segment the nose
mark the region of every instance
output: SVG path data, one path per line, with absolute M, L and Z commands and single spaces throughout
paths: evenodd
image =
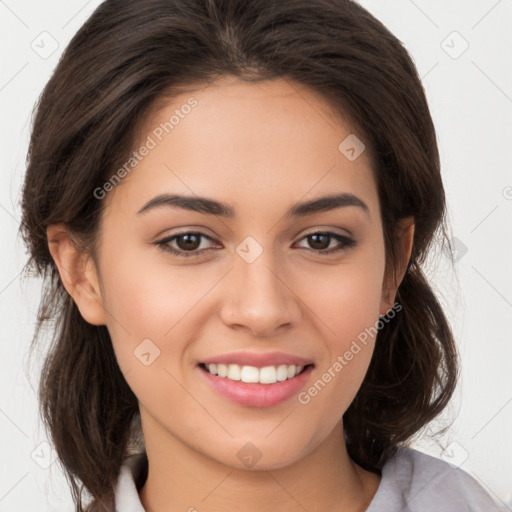
M 254 261 L 249 263 L 240 258 L 236 257 L 234 267 L 227 277 L 229 281 L 225 290 L 220 314 L 223 322 L 231 328 L 248 330 L 254 336 L 270 336 L 286 326 L 290 328 L 297 325 L 301 317 L 300 299 L 295 294 L 282 271 L 278 270 L 269 251 L 265 251 Z

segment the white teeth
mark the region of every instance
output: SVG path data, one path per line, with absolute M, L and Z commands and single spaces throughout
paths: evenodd
M 239 365 L 235 365 L 231 364 L 228 367 L 227 379 L 238 381 L 241 380 L 241 370 Z
M 277 379 L 278 381 L 282 381 L 287 380 L 288 376 L 288 370 L 287 365 L 280 365 L 277 369 Z
M 259 370 L 257 368 L 250 366 L 243 366 L 241 370 L 241 379 L 243 382 L 250 383 L 258 383 L 260 378 L 259 374 Z
M 259 370 L 259 382 L 263 384 L 272 384 L 276 382 L 277 381 L 276 374 L 276 368 L 273 366 L 266 366 L 268 367 L 264 367 Z
M 234 364 L 210 364 L 205 366 L 211 374 L 237 381 L 241 381 L 247 383 L 251 383 L 272 384 L 290 379 L 302 372 L 303 366 L 290 365 L 268 366 L 261 368 L 246 365 L 242 366 Z

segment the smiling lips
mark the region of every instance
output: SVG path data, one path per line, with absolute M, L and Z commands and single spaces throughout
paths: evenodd
M 197 366 L 215 390 L 238 404 L 254 407 L 268 407 L 280 403 L 294 395 L 306 381 L 314 366 L 311 360 L 289 354 L 278 352 L 260 354 L 252 352 L 239 352 L 212 357 L 202 362 Z

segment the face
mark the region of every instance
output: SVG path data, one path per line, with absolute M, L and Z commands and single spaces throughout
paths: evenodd
M 378 196 L 368 149 L 357 157 L 339 146 L 355 129 L 334 114 L 320 97 L 284 80 L 250 84 L 225 77 L 210 86 L 180 95 L 149 117 L 141 132 L 139 162 L 108 195 L 99 234 L 97 268 L 105 319 L 122 372 L 139 401 L 145 436 L 168 436 L 199 453 L 230 466 L 245 467 L 239 452 L 250 441 L 262 455 L 259 468 L 276 468 L 297 460 L 316 448 L 337 427 L 364 379 L 373 351 L 373 338 L 353 344 L 392 307 L 383 298 L 385 255 Z M 344 193 L 345 201 L 331 202 L 329 207 L 288 212 L 294 205 Z M 170 200 L 170 195 L 209 199 L 196 211 Z M 254 367 L 242 371 L 245 380 L 267 378 L 276 384 L 238 382 L 235 364 Z M 204 363 L 213 363 L 212 372 L 229 371 L 227 378 L 207 372 Z M 223 203 L 230 216 L 212 203 Z M 303 366 L 303 373 L 290 377 Z

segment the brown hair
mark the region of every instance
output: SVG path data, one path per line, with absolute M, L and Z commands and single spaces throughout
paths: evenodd
M 49 252 L 46 227 L 64 221 L 92 255 L 95 250 L 95 234 L 105 201 L 98 201 L 92 192 L 109 178 L 133 149 L 137 129 L 157 100 L 174 95 L 183 86 L 203 83 L 228 74 L 250 81 L 284 78 L 307 87 L 324 97 L 336 111 L 348 117 L 367 141 L 374 156 L 387 263 L 397 269 L 399 253 L 396 231 L 399 220 L 412 215 L 415 225 L 412 254 L 396 296 L 403 310 L 379 331 L 373 357 L 363 384 L 344 416 L 347 448 L 352 459 L 370 471 L 379 472 L 386 460 L 447 405 L 457 383 L 458 357 L 453 336 L 443 310 L 421 269 L 437 233 L 443 245 L 447 241 L 445 203 L 436 138 L 423 87 L 409 55 L 397 38 L 356 2 L 342 0 L 108 0 L 99 6 L 70 42 L 38 102 L 28 154 L 28 165 L 22 198 L 23 216 L 21 230 L 31 254 L 30 263 L 46 279 L 34 342 L 40 337 L 42 326 L 52 319 L 54 337 L 41 376 L 40 395 L 42 415 L 70 483 L 79 510 L 82 484 L 95 501 L 95 511 L 112 504 L 114 488 L 129 438 L 129 426 L 138 411 L 137 400 L 119 370 L 106 326 L 88 325 L 65 290 Z

